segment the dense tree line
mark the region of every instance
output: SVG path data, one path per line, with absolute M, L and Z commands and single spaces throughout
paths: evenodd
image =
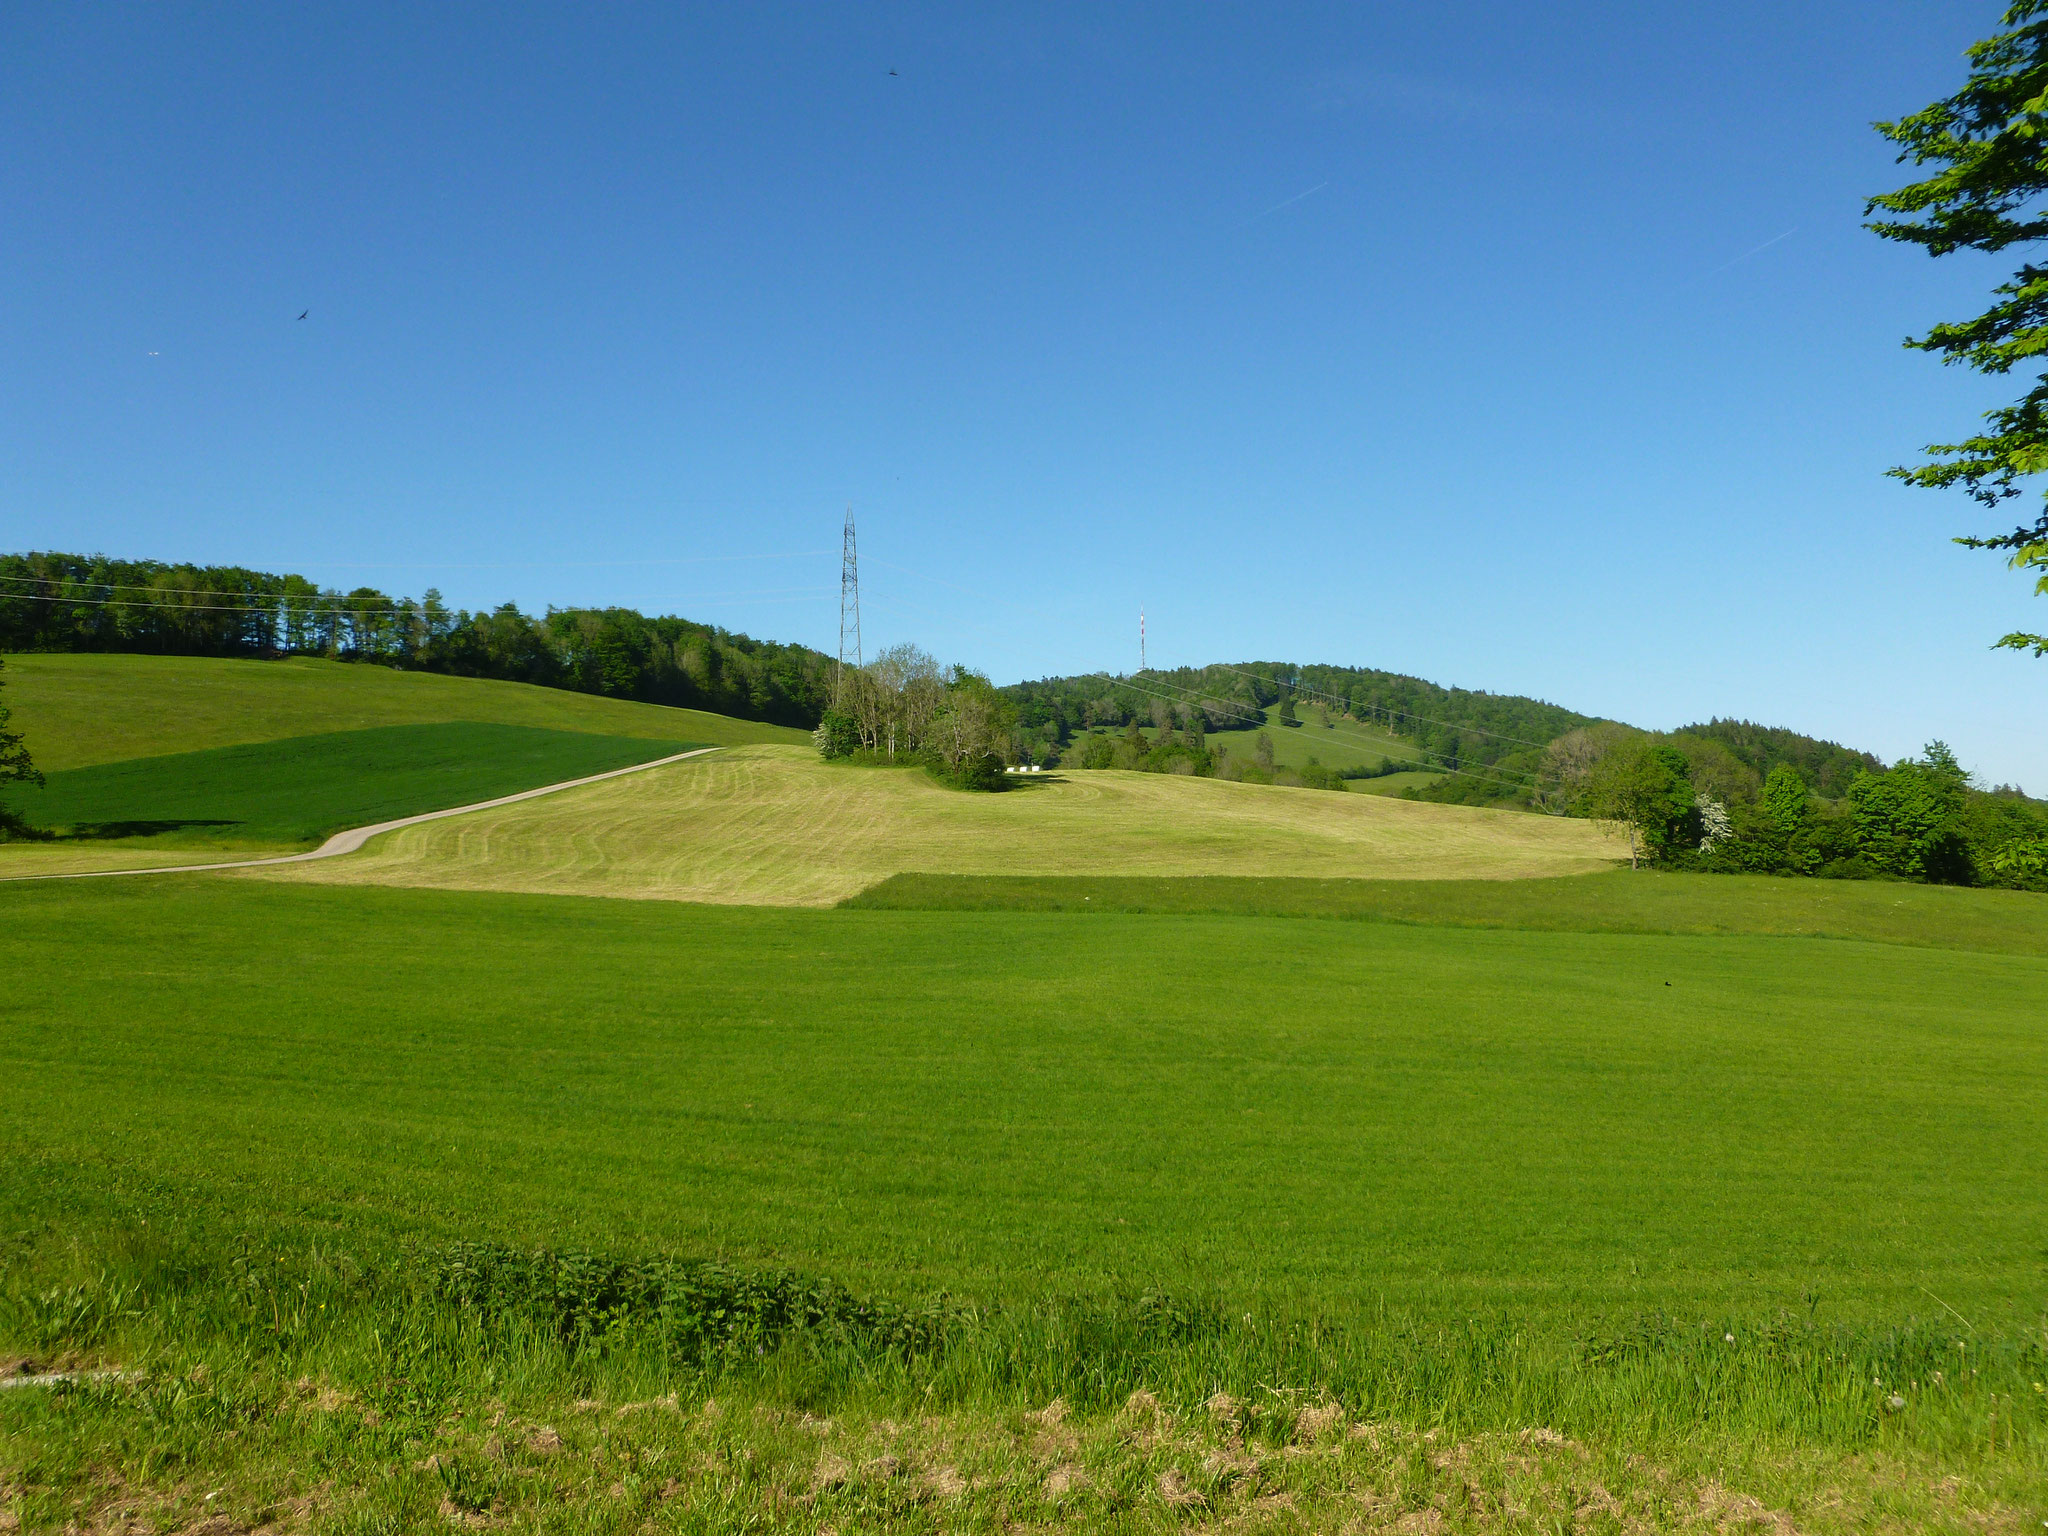
M 1748 721 L 1716 718 L 1706 723 L 1682 726 L 1676 734 L 1695 741 L 1715 741 L 1762 779 L 1782 764 L 1796 768 L 1813 792 L 1832 800 L 1843 796 L 1858 773 L 1881 772 L 1884 765 L 1874 755 L 1781 728 L 1765 727 Z
M 1761 773 L 1717 739 L 1688 731 L 1659 736 L 1607 724 L 1563 736 L 1546 752 L 1540 793 L 1551 810 L 1617 819 L 1628 828 L 1634 861 L 1685 869 L 2048 889 L 2048 807 L 2009 788 L 1979 790 L 1943 742 L 1930 743 L 1922 755 L 1883 768 L 1871 759 L 1831 796 L 1819 795 L 1789 749 Z
M 0 555 L 0 651 L 124 652 L 227 657 L 317 656 L 458 675 L 512 680 L 806 727 L 817 724 L 829 696 L 834 660 L 808 647 L 776 644 L 673 616 L 649 617 L 629 608 L 553 609 L 536 618 L 509 604 L 477 613 L 449 609 L 434 589 L 417 601 L 363 586 L 345 593 L 302 578 L 229 566 L 203 566 L 47 553 Z
M 1531 779 L 1543 746 L 1568 731 L 1594 723 L 1589 717 L 1528 697 L 1442 687 L 1418 678 L 1369 669 L 1267 662 L 1141 672 L 1125 679 L 1096 675 L 1023 682 L 1003 691 L 1017 703 L 1019 730 L 1027 746 L 1043 752 L 1060 748 L 1088 729 L 1148 723 L 1159 706 L 1177 718 L 1198 711 L 1207 730 L 1242 730 L 1264 724 L 1262 710 L 1276 705 L 1284 726 L 1291 712 L 1322 709 L 1372 725 L 1414 744 L 1416 761 L 1443 770 L 1485 770 L 1481 798 L 1503 798 L 1483 788 L 1489 781 Z

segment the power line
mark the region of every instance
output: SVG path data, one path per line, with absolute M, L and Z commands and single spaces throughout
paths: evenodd
M 354 571 L 504 571 L 545 567 L 554 571 L 580 571 L 623 565 L 708 565 L 717 561 L 747 561 L 751 559 L 806 559 L 831 553 L 828 549 L 799 549 L 778 555 L 683 555 L 674 559 L 579 559 L 575 561 L 504 561 L 490 565 L 331 565 L 327 568 Z M 87 575 L 0 575 L 0 582 L 36 582 L 42 586 L 65 586 L 73 583 L 110 592 L 188 592 L 197 598 L 258 598 L 263 592 L 218 592 L 212 588 L 151 586 L 142 582 L 101 582 Z M 281 592 L 278 597 L 306 598 L 325 595 L 318 592 Z M 349 596 L 344 592 L 332 592 L 332 596 Z
M 389 599 L 390 607 L 369 609 L 333 607 L 343 594 L 282 594 L 258 604 L 227 605 L 0 592 L 0 603 L 11 601 L 37 601 L 55 604 L 139 608 L 178 613 L 207 612 L 233 613 L 261 617 L 279 617 L 288 602 L 310 605 L 298 611 L 302 616 L 389 617 L 423 611 L 420 605 L 407 599 Z M 796 593 L 811 595 L 831 590 L 821 587 L 766 589 L 695 595 L 673 601 L 704 603 Z M 552 611 L 567 613 L 602 611 L 600 605 L 570 605 Z M 479 609 L 475 613 L 486 618 L 495 610 Z M 448 609 L 451 617 L 460 610 Z
M 861 639 L 855 518 L 849 503 L 843 530 L 842 569 L 838 666 L 835 675 L 835 694 L 842 690 L 850 650 L 853 666 L 857 671 L 864 665 Z

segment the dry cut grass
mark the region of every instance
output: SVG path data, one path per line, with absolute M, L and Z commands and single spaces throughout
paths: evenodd
M 21 842 L 0 844 L 0 881 L 54 875 L 155 869 L 282 856 L 305 851 L 300 847 L 287 844 L 237 844 L 231 847 L 183 846 L 138 848 L 113 841 L 107 844 Z
M 772 905 L 829 905 L 897 873 L 1007 874 L 1288 875 L 1334 878 L 1509 879 L 1588 872 L 1611 867 L 1626 849 L 1606 828 L 1593 822 L 1183 777 L 1107 771 L 1058 775 L 993 796 L 944 789 L 921 772 L 822 764 L 805 747 L 747 746 L 602 785 L 393 833 L 350 859 L 251 873 L 251 877 Z

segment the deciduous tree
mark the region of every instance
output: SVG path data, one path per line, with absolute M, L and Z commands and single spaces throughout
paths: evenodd
M 1935 257 L 1966 249 L 1995 254 L 2048 240 L 2048 0 L 2019 0 L 2004 13 L 2003 31 L 1969 49 L 1970 74 L 1961 91 L 1905 118 L 1875 126 L 1899 148 L 1900 163 L 1937 168 L 1931 176 L 1872 199 L 1865 211 L 1890 214 L 1866 226 L 1884 238 L 1916 244 Z M 2021 482 L 2048 467 L 2048 373 L 2042 373 L 2017 401 L 1986 413 L 1986 430 L 1957 442 L 1928 445 L 1929 462 L 1890 471 L 1910 484 L 1932 488 L 1961 487 L 1990 510 L 2022 493 Z M 2023 259 L 2011 278 L 1994 289 L 1995 303 L 1975 318 L 1938 324 L 1905 344 L 1993 376 L 2035 367 L 2048 348 L 2048 265 Z M 2043 571 L 2034 590 L 2048 595 L 2048 507 L 2011 530 L 1957 539 L 1969 547 L 2005 551 L 2013 567 Z M 2048 635 L 2014 632 L 1996 645 L 2048 655 Z

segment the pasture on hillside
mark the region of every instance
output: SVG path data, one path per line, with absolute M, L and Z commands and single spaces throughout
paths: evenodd
M 1262 732 L 1271 740 L 1275 766 L 1299 770 L 1313 758 L 1329 769 L 1376 767 L 1383 758 L 1397 762 L 1417 760 L 1419 748 L 1382 728 L 1336 713 L 1326 726 L 1313 706 L 1302 710 L 1299 724 L 1290 728 L 1279 721 L 1277 709 L 1250 710 L 1263 722 L 1238 729 L 1207 732 L 1208 743 L 1226 749 L 1232 758 L 1248 764 L 1257 760 L 1257 738 Z M 1403 771 L 1377 778 L 1348 780 L 1344 787 L 1352 792 L 1397 796 L 1402 789 L 1431 783 L 1443 776 L 1437 771 Z M 1153 738 L 1158 732 L 1146 726 L 1142 732 Z
M 822 763 L 810 749 L 755 745 L 737 748 L 609 784 L 390 834 L 348 861 L 259 873 L 264 878 L 767 904 L 826 905 L 897 873 L 931 870 L 973 874 L 1246 874 L 1276 871 L 1336 877 L 1511 878 L 1599 870 L 1627 853 L 1605 824 L 1157 774 L 1094 770 L 1019 781 L 1007 794 L 962 794 L 939 785 L 921 771 Z
M 511 682 L 427 673 L 309 658 L 259 660 L 119 654 L 30 654 L 8 655 L 4 698 L 45 773 L 97 764 L 374 727 L 465 722 L 520 726 L 607 736 L 719 744 L 807 741 L 803 731 L 713 714 Z
M 52 772 L 43 787 L 11 786 L 0 800 L 36 825 L 94 841 L 118 841 L 134 846 L 309 846 L 337 830 L 467 804 L 673 755 L 700 744 L 469 721 L 368 728 L 109 763 Z M 48 850 L 28 844 L 29 858 Z M 0 874 L 16 867 L 0 859 Z M 19 863 L 24 872 L 43 865 Z
M 701 744 L 803 741 L 803 733 L 757 722 L 515 683 L 420 673 L 306 658 L 266 660 L 83 654 L 10 657 L 5 699 L 48 781 L 45 787 L 7 786 L 0 799 L 40 827 L 62 830 L 60 841 L 0 843 L 0 878 L 190 863 L 199 849 L 252 858 L 294 852 L 344 827 L 448 808 L 650 760 Z
M 936 1531 L 954 1512 L 1154 1529 L 1201 1511 L 1252 1516 L 1283 1491 L 1327 1529 L 1365 1496 L 1457 1529 L 1515 1528 L 1599 1496 L 1645 1525 L 1716 1528 L 1771 1512 L 1707 1487 L 1759 1490 L 1810 1529 L 2013 1528 L 2044 1493 L 2041 1321 L 2048 1129 L 2048 904 L 2020 894 L 1916 890 L 1903 920 L 1882 887 L 1755 881 L 1756 933 L 1722 882 L 1620 874 L 1518 885 L 1305 882 L 1298 911 L 1387 909 L 1371 922 L 1271 914 L 1279 881 L 1052 881 L 1058 902 L 1099 891 L 1153 911 L 1034 910 L 1028 882 L 921 888 L 924 910 L 803 910 L 191 878 L 0 890 L 0 1073 L 36 1088 L 0 1105 L 0 1226 L 9 1236 L 0 1330 L 32 1357 L 137 1362 L 166 1384 L 0 1396 L 21 1484 L 52 1523 L 97 1505 L 93 1466 L 112 1456 L 181 1511 L 222 1487 L 245 1514 L 337 1496 L 347 1522 L 390 1526 L 477 1510 L 673 1522 L 738 1487 L 768 1529 L 811 1529 L 825 1512 Z M 821 1474 L 834 1456 L 934 1477 L 985 1456 L 982 1493 L 916 1491 L 887 1469 Z M 1025 1420 L 1056 1397 L 1076 1413 L 1071 1446 L 1046 1458 Z M 506 1414 L 557 1449 L 525 1457 L 485 1442 Z M 738 1483 L 661 1468 L 664 1456 L 755 1465 Z M 597 1408 L 686 1396 L 643 1427 Z M 635 1311 L 643 1284 L 678 1285 L 700 1300 Z M 1991 948 L 1949 947 L 2002 897 Z M 773 1308 L 793 1284 L 822 1321 L 802 1326 Z M 1298 1461 L 1343 1422 L 1379 1425 Z M 621 1268 L 671 1254 L 724 1268 Z

